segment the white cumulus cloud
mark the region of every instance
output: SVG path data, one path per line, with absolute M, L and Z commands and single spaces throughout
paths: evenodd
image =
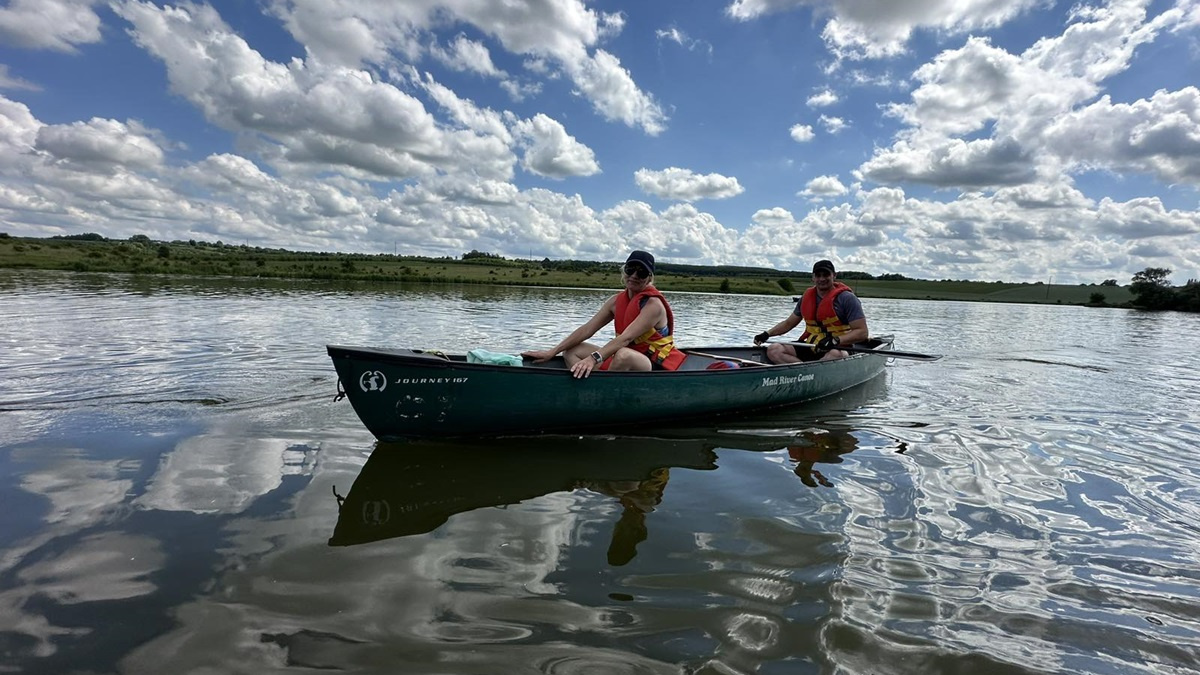
M 71 53 L 76 52 L 78 46 L 99 42 L 102 38 L 100 30 L 101 22 L 93 7 L 98 4 L 100 0 L 10 0 L 5 7 L 0 7 L 0 43 L 28 49 L 41 49 Z
M 744 189 L 735 178 L 714 174 L 701 175 L 686 169 L 672 167 L 657 171 L 646 169 L 640 169 L 635 172 L 635 182 L 640 189 L 647 193 L 665 199 L 685 201 L 694 201 L 702 199 L 722 199 L 732 197 L 742 193 Z
M 799 195 L 819 198 L 840 196 L 845 194 L 849 191 L 843 183 L 835 176 L 826 175 L 817 177 L 809 181 Z
M 789 130 L 789 134 L 792 139 L 798 143 L 802 143 L 810 141 L 815 137 L 814 129 L 809 125 L 795 124 Z
M 533 119 L 518 122 L 513 129 L 527 147 L 522 163 L 523 168 L 533 173 L 552 178 L 565 178 L 571 176 L 588 176 L 601 172 L 592 150 L 569 135 L 561 124 L 545 115 L 539 113 Z

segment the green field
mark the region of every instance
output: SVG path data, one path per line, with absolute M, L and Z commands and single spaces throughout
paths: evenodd
M 140 235 L 129 240 L 17 238 L 0 234 L 0 268 L 34 269 L 151 274 L 354 280 L 383 283 L 448 283 L 597 288 L 616 288 L 620 286 L 618 262 L 513 260 L 487 254 L 460 259 L 378 254 L 311 253 L 193 241 L 156 242 Z M 1021 284 L 993 282 L 859 279 L 850 271 L 840 276 L 860 297 L 1056 304 L 1090 304 L 1093 294 L 1102 293 L 1106 305 L 1123 305 L 1134 299 L 1127 286 Z M 703 266 L 660 263 L 654 280 L 663 291 L 689 291 L 750 294 L 797 295 L 812 282 L 807 272 L 731 266 Z

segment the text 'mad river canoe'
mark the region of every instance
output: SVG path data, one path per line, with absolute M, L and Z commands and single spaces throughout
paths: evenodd
M 882 373 L 892 349 L 893 336 L 880 336 L 856 347 L 857 351 L 845 359 L 782 365 L 766 364 L 764 347 L 719 347 L 688 349 L 689 357 L 678 371 L 630 372 L 595 371 L 585 380 L 572 377 L 561 356 L 540 365 L 527 360 L 520 366 L 469 363 L 466 356 L 410 349 L 381 349 L 328 345 L 327 350 L 338 373 L 339 386 L 366 427 L 380 440 L 518 435 L 616 430 L 633 426 L 660 425 L 749 411 L 761 411 L 815 400 L 854 387 Z

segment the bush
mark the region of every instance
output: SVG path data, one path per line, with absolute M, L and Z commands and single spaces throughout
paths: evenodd
M 1182 311 L 1196 312 L 1200 312 L 1200 283 L 1191 280 L 1187 285 L 1177 291 L 1177 297 L 1179 301 L 1177 308 Z

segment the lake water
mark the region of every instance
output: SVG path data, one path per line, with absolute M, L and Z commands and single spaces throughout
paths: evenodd
M 1200 663 L 1200 316 L 1075 307 L 864 300 L 873 333 L 894 333 L 897 349 L 946 355 L 935 363 L 894 360 L 880 378 L 831 400 L 769 416 L 720 420 L 693 428 L 622 435 L 377 446 L 346 401 L 334 402 L 336 381 L 325 343 L 513 352 L 550 346 L 597 310 L 604 291 L 475 287 L 397 287 L 38 273 L 0 270 L 0 673 L 247 673 L 336 671 L 363 673 L 1192 673 Z M 791 311 L 786 298 L 670 293 L 682 346 L 742 345 Z

